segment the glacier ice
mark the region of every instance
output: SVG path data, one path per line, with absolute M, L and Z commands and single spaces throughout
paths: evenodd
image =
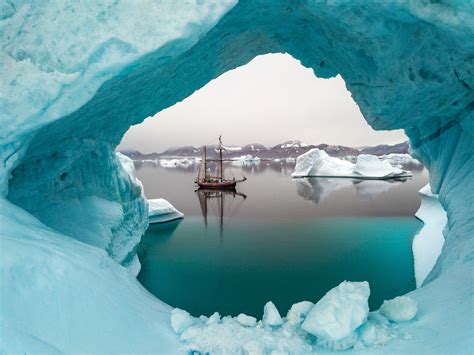
M 218 76 L 265 53 L 287 52 L 324 79 L 340 74 L 369 124 L 376 129 L 405 129 L 413 155 L 429 169 L 431 188 L 446 213 L 442 253 L 424 267 L 422 286 L 409 295 L 418 302 L 419 317 L 397 326 L 412 337 L 396 337 L 382 351 L 387 352 L 461 353 L 474 347 L 472 329 L 472 280 L 474 228 L 473 202 L 474 198 L 474 59 L 474 5 L 468 1 L 386 1 L 382 2 L 314 1 L 198 1 L 182 2 L 154 1 L 138 7 L 135 2 L 82 2 L 6 0 L 0 4 L 0 116 L 0 164 L 1 316 L 0 347 L 4 352 L 35 352 L 55 349 L 66 352 L 181 352 L 180 341 L 169 325 L 170 308 L 146 293 L 133 277 L 137 269 L 135 249 L 148 223 L 147 206 L 141 190 L 113 152 L 127 128 L 182 100 Z M 307 348 L 298 338 L 285 338 L 287 328 L 281 326 L 277 344 L 306 352 Z M 235 320 L 225 318 L 198 336 L 203 343 L 214 338 L 223 322 L 240 326 Z M 440 231 L 431 222 L 437 215 L 427 214 L 427 235 Z M 428 241 L 417 245 L 418 255 L 431 247 L 430 238 L 416 238 Z M 373 340 L 367 329 L 367 344 Z M 230 343 L 238 346 L 238 337 Z
M 375 156 L 362 154 L 358 156 L 355 164 L 345 160 L 329 156 L 326 152 L 317 148 L 314 148 L 299 156 L 298 156 L 292 177 L 348 177 L 366 179 L 386 179 L 406 177 L 411 176 L 411 172 L 392 166 L 388 160 L 382 160 Z
M 380 308 L 380 313 L 385 316 L 389 319 L 395 322 L 400 322 L 412 320 L 415 316 L 417 312 L 417 305 L 416 301 L 411 298 L 407 296 L 399 296 L 395 298 L 390 300 L 385 300 Z
M 344 282 L 327 292 L 325 296 L 319 300 L 306 317 L 301 327 L 304 331 L 330 341 L 337 341 L 352 336 L 354 331 L 366 321 L 369 311 L 368 300 L 370 293 L 370 289 L 367 282 Z
M 447 223 L 447 215 L 440 202 L 437 195 L 433 194 L 429 183 L 419 191 L 422 198 L 422 202 L 416 214 L 417 217 L 424 222 L 424 226 L 414 238 L 412 246 L 414 257 L 415 271 L 415 275 L 417 287 L 421 286 L 431 270 L 432 270 L 438 258 L 441 253 L 444 242 L 443 230 Z
M 264 307 L 264 311 L 262 321 L 264 325 L 274 326 L 278 326 L 284 323 L 279 312 L 273 302 L 270 301 L 266 303 Z
M 296 325 L 302 322 L 307 315 L 314 306 L 313 302 L 307 301 L 304 301 L 293 304 L 288 312 L 286 317 L 289 323 L 295 325 Z
M 182 333 L 196 322 L 196 319 L 189 314 L 188 312 L 178 308 L 175 308 L 171 313 L 171 326 L 176 333 L 180 334 Z
M 148 211 L 149 223 L 159 223 L 166 222 L 177 219 L 183 218 L 184 214 L 179 211 L 170 203 L 164 199 L 147 199 L 148 205 Z
M 257 320 L 255 317 L 249 316 L 245 314 L 241 313 L 235 318 L 237 322 L 243 326 L 251 327 L 256 325 Z

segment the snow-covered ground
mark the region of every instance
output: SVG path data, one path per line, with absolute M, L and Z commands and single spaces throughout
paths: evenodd
M 411 172 L 400 169 L 392 166 L 388 160 L 380 160 L 377 156 L 369 155 L 359 155 L 355 164 L 345 160 L 329 156 L 326 152 L 317 148 L 314 148 L 303 154 L 298 157 L 296 163 L 295 170 L 292 176 L 295 177 L 338 177 L 368 179 L 391 179 L 411 176 Z

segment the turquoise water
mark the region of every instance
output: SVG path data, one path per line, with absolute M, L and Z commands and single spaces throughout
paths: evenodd
M 284 315 L 292 304 L 304 300 L 317 301 L 330 289 L 344 280 L 357 281 L 369 281 L 371 289 L 369 302 L 371 309 L 377 308 L 383 301 L 405 293 L 415 288 L 415 283 L 411 245 L 413 237 L 423 224 L 413 217 L 332 217 L 291 221 L 282 221 L 232 218 L 226 219 L 221 229 L 218 218 L 210 218 L 206 227 L 202 217 L 190 216 L 183 220 L 157 225 L 151 225 L 141 242 L 138 253 L 142 266 L 138 279 L 151 293 L 172 306 L 185 309 L 195 316 L 208 315 L 216 311 L 224 315 L 236 315 L 242 312 L 261 318 L 265 302 L 272 300 Z

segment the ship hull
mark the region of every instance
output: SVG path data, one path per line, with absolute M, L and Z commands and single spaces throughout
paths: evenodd
M 227 181 L 211 182 L 197 181 L 197 183 L 200 188 L 211 189 L 235 189 L 237 182 L 238 181 L 233 180 L 231 181 Z

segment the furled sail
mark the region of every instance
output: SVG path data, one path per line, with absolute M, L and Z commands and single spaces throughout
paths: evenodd
M 198 176 L 199 181 L 200 180 L 204 180 L 206 176 L 206 164 L 204 159 L 202 159 L 200 165 Z

